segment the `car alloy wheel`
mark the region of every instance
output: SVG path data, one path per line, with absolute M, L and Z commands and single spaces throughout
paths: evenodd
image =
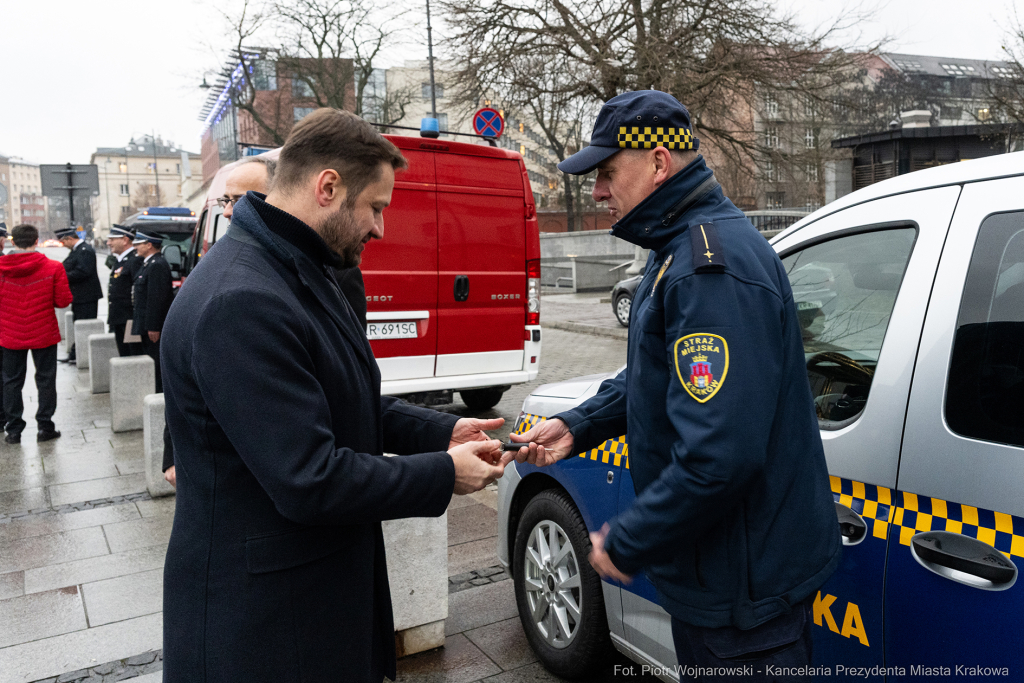
M 623 294 L 618 297 L 615 302 L 615 313 L 617 320 L 621 326 L 625 327 L 629 326 L 632 298 L 629 294 Z
M 602 582 L 586 558 L 591 548 L 588 531 L 578 510 L 566 492 L 549 488 L 530 499 L 518 521 L 513 558 L 513 574 L 518 611 L 528 641 L 541 662 L 549 671 L 566 678 L 590 680 L 591 675 L 603 664 L 612 650 L 605 611 Z
M 530 534 L 526 549 L 524 580 L 531 617 L 538 631 L 550 646 L 560 649 L 566 647 L 578 633 L 582 607 L 581 583 L 577 555 L 564 530 L 556 523 L 550 520 L 543 520 L 536 525 Z

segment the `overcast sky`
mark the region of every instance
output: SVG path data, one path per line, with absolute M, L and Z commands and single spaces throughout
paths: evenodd
M 95 148 L 124 146 L 131 137 L 153 132 L 192 152 L 199 152 L 202 124 L 196 119 L 207 92 L 198 88 L 205 71 L 215 72 L 229 45 L 217 39 L 222 22 L 212 3 L 193 0 L 142 3 L 132 0 L 18 2 L 8 0 L 0 10 L 0 63 L 6 66 L 0 94 L 0 154 L 23 157 L 38 163 L 86 163 Z M 967 3 L 962 0 L 866 0 L 879 5 L 878 19 L 856 27 L 863 45 L 890 34 L 889 51 L 965 58 L 1000 59 L 1005 27 L 1015 7 L 1024 9 L 1024 0 L 983 0 Z M 779 0 L 781 7 L 789 7 L 810 27 L 834 21 L 838 0 Z M 390 66 L 408 58 L 426 58 L 425 37 L 422 49 L 411 43 L 401 54 L 391 55 L 383 66 Z

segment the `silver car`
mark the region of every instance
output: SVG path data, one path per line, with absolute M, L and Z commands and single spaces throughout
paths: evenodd
M 815 212 L 771 240 L 790 276 L 803 333 L 808 374 L 825 449 L 844 549 L 842 565 L 814 597 L 814 664 L 818 675 L 941 676 L 1020 676 L 1024 666 L 1015 617 L 1024 607 L 1024 588 L 1015 585 L 1024 552 L 1024 152 L 919 171 L 864 188 Z M 520 617 L 532 647 L 549 670 L 566 677 L 587 677 L 612 645 L 665 681 L 678 681 L 669 619 L 648 579 L 639 575 L 630 586 L 600 580 L 588 565 L 589 533 L 629 506 L 635 498 L 625 435 L 550 467 L 510 466 L 499 484 L 499 558 L 514 579 Z M 517 431 L 590 398 L 609 373 L 539 387 L 524 402 Z

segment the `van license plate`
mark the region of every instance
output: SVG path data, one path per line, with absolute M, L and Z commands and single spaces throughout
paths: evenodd
M 414 320 L 410 322 L 371 322 L 367 323 L 367 338 L 371 340 L 394 339 L 414 338 L 418 337 L 417 324 Z

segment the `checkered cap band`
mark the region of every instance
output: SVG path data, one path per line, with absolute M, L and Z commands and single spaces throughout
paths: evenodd
M 624 127 L 619 127 L 618 142 L 619 148 L 650 149 L 661 146 L 671 150 L 689 150 L 696 149 L 695 140 L 690 129 L 676 128 L 646 127 Z

